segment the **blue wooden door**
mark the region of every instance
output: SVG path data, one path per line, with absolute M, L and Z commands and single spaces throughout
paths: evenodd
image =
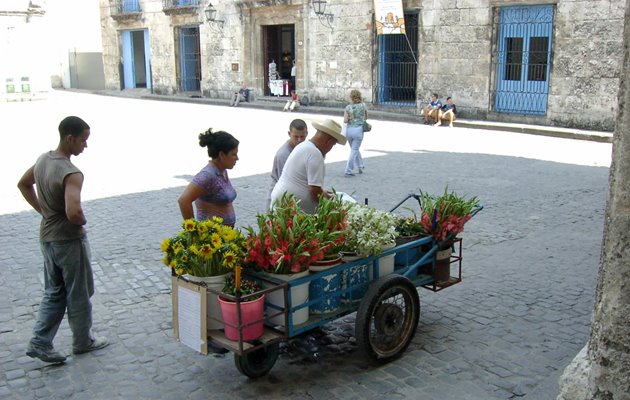
M 136 69 L 142 75 L 144 70 L 146 75 L 144 80 L 147 88 L 151 88 L 150 44 L 149 35 L 149 31 L 145 29 L 140 31 L 135 31 L 129 30 L 121 32 L 122 43 L 123 73 L 123 79 L 124 89 L 134 88 L 138 87 L 136 77 Z M 142 34 L 142 39 L 137 39 L 138 49 L 134 47 L 134 36 Z M 141 63 L 139 67 L 136 63 Z
M 121 34 L 122 39 L 123 67 L 123 77 L 124 89 L 135 88 L 135 77 L 134 58 L 133 43 L 131 31 L 122 31 Z
M 497 78 L 495 110 L 499 112 L 541 115 L 546 113 L 548 96 L 554 9 L 553 5 L 504 7 L 500 11 Z
M 182 91 L 196 91 L 200 90 L 200 56 L 199 51 L 200 47 L 199 40 L 199 31 L 198 27 L 182 27 L 180 30 L 180 72 L 181 79 L 180 86 Z

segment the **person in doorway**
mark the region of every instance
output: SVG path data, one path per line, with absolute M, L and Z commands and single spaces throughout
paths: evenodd
M 189 219 L 194 217 L 198 220 L 205 220 L 216 216 L 223 219 L 223 224 L 234 227 L 236 218 L 233 202 L 237 195 L 228 177 L 227 170 L 234 167 L 238 159 L 238 149 L 239 141 L 230 134 L 223 131 L 213 132 L 211 128 L 199 135 L 199 146 L 206 147 L 210 159 L 206 166 L 195 176 L 179 197 L 178 202 L 183 219 Z M 196 209 L 193 211 L 193 202 Z
M 241 88 L 240 88 L 238 92 L 234 92 L 231 99 L 230 105 L 235 107 L 239 105 L 239 103 L 244 101 L 248 101 L 249 97 L 249 88 L 248 90 L 245 84 L 243 84 Z
M 292 111 L 297 107 L 299 107 L 300 103 L 300 98 L 298 94 L 297 94 L 295 90 L 291 90 L 291 99 L 287 101 L 287 102 L 284 107 L 283 111 L 287 111 L 291 112 Z
M 447 97 L 446 103 L 439 111 L 438 117 L 435 126 L 441 125 L 443 119 L 449 120 L 449 127 L 453 128 L 453 122 L 456 118 L 457 110 L 456 106 L 453 102 L 451 97 Z
M 350 97 L 351 103 L 344 109 L 344 121 L 347 125 L 346 132 L 346 136 L 351 149 L 350 154 L 345 169 L 345 177 L 351 177 L 355 176 L 354 172 L 355 166 L 359 173 L 363 173 L 365 166 L 360 151 L 360 147 L 362 143 L 364 135 L 363 126 L 368 117 L 366 106 L 362 100 L 362 94 L 355 89 L 350 91 Z
M 429 119 L 432 118 L 437 121 L 439 115 L 439 111 L 442 106 L 441 100 L 438 99 L 438 94 L 434 92 L 431 96 L 431 100 L 423 109 L 424 123 L 428 125 L 430 123 Z
M 295 119 L 290 124 L 288 134 L 289 138 L 278 150 L 274 158 L 271 173 L 271 178 L 272 182 L 267 199 L 267 205 L 266 209 L 269 209 L 271 204 L 271 194 L 282 173 L 285 164 L 290 154 L 297 145 L 305 141 L 308 134 L 308 128 L 305 122 L 301 119 Z
M 294 60 L 292 60 L 292 66 L 290 76 L 291 74 L 291 82 L 292 86 L 291 86 L 295 91 L 296 87 L 296 80 L 297 70 L 296 61 Z
M 337 144 L 345 145 L 347 141 L 341 130 L 341 125 L 333 120 L 328 119 L 312 124 L 316 131 L 315 135 L 309 140 L 297 146 L 288 157 L 282 173 L 271 194 L 271 205 L 285 193 L 294 194 L 299 200 L 299 207 L 307 213 L 315 213 L 320 196 L 331 197 L 331 192 L 323 190 L 325 171 L 325 155 Z
M 109 343 L 107 339 L 95 337 L 92 332 L 92 305 L 90 299 L 94 293 L 94 284 L 90 249 L 84 226 L 87 221 L 81 205 L 81 193 L 84 177 L 82 173 L 70 160 L 72 156 L 78 156 L 86 148 L 90 132 L 90 126 L 79 117 L 69 116 L 62 120 L 58 128 L 60 139 L 56 150 L 43 153 L 33 166 L 28 169 L 18 182 L 18 188 L 25 199 L 42 217 L 39 234 L 41 251 L 44 258 L 44 283 L 45 289 L 26 354 L 30 357 L 51 363 L 62 363 L 67 358 L 54 349 L 53 341 L 66 311 L 72 335 L 73 354 L 82 354 L 106 347 Z

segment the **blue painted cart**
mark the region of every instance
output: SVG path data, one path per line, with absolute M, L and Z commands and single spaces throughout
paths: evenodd
M 279 354 L 279 343 L 309 331 L 356 311 L 355 335 L 359 349 L 371 360 L 378 363 L 386 363 L 400 356 L 410 343 L 418 325 L 420 304 L 417 287 L 438 291 L 461 282 L 462 239 L 453 238 L 441 243 L 435 242 L 429 235 L 383 251 L 380 255 L 358 259 L 340 264 L 323 271 L 307 275 L 287 282 L 263 273 L 248 273 L 247 277 L 258 281 L 265 289 L 252 295 L 234 299 L 237 303 L 247 301 L 249 297 L 262 293 L 266 294 L 265 328 L 262 337 L 254 341 L 228 340 L 222 330 L 209 331 L 209 337 L 213 342 L 233 352 L 236 366 L 240 372 L 253 379 L 266 375 L 274 365 Z M 323 280 L 333 281 L 338 275 L 343 285 L 332 291 L 320 291 L 318 296 L 297 304 L 294 299 L 294 289 L 303 285 L 312 285 Z M 446 259 L 446 264 L 454 273 L 448 273 L 446 279 L 437 280 L 436 252 L 444 246 L 452 248 L 452 254 Z M 384 259 L 395 256 L 394 271 L 381 277 L 381 265 Z M 300 311 L 310 307 L 320 311 L 309 313 L 308 319 L 301 323 L 294 323 L 294 318 Z M 236 312 L 239 324 L 229 325 L 240 330 L 261 320 L 241 325 L 240 312 Z M 367 275 L 367 279 L 353 279 L 358 270 Z M 283 300 L 278 305 L 267 300 L 275 295 Z M 399 203 L 392 211 L 412 197 L 419 201 L 419 196 L 412 194 Z M 476 206 L 473 216 L 484 207 Z M 334 309 L 320 306 L 334 304 Z

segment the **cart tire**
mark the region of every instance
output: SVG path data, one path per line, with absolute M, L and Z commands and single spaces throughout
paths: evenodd
M 241 355 L 234 354 L 234 361 L 237 368 L 242 374 L 247 376 L 250 378 L 259 378 L 267 374 L 273 367 L 279 355 L 279 343 L 273 343 L 252 352 Z
M 407 348 L 416 332 L 420 311 L 420 303 L 417 289 L 410 280 L 400 275 L 393 274 L 381 278 L 372 284 L 363 298 L 358 309 L 355 326 L 355 335 L 358 346 L 369 359 L 378 363 L 386 363 L 398 357 Z

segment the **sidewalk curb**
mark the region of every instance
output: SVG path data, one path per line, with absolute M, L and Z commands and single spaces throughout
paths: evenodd
M 613 137 L 613 132 L 582 130 L 558 127 L 498 122 L 492 121 L 458 119 L 455 126 L 476 129 L 484 129 L 569 139 L 583 140 L 604 143 L 612 143 Z M 118 97 L 139 98 L 147 100 L 166 101 L 171 101 L 196 104 L 203 104 L 229 107 L 229 100 L 203 97 L 191 97 L 147 94 L 119 91 L 97 91 L 87 91 L 92 94 Z M 371 119 L 413 123 L 421 124 L 421 117 L 414 114 L 398 113 L 379 110 L 369 110 Z M 282 111 L 282 106 L 284 99 L 273 100 L 255 100 L 251 102 L 240 102 L 239 107 L 260 109 L 274 111 Z M 341 109 L 329 107 L 321 107 L 314 105 L 300 107 L 299 113 L 335 115 L 340 117 L 344 114 Z M 82 92 L 82 90 L 66 89 L 65 90 Z

